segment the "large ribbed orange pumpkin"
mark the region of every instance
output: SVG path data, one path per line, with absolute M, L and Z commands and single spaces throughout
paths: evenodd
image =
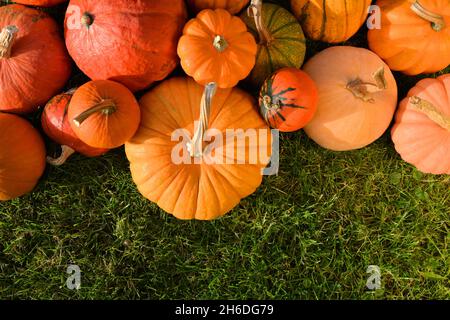
M 396 123 L 392 130 L 392 138 L 395 144 L 396 149 L 404 160 L 414 165 L 421 171 L 426 173 L 441 174 L 450 174 L 450 75 L 444 75 L 436 79 L 424 79 L 418 82 L 415 87 L 411 89 L 407 96 L 401 103 L 396 118 Z
M 310 39 L 332 43 L 336 43 L 345 41 L 352 37 L 364 23 L 367 17 L 371 0 L 291 0 L 292 11 L 301 22 L 303 30 Z
M 192 12 L 196 14 L 201 11 L 205 9 L 224 9 L 228 11 L 233 15 L 239 13 L 249 2 L 249 0 L 187 0 L 188 5 Z
M 164 82 L 142 97 L 140 103 L 142 111 L 141 125 L 135 137 L 126 144 L 126 153 L 129 160 L 133 179 L 141 193 L 150 200 L 157 203 L 162 209 L 181 219 L 192 219 L 209 220 L 222 216 L 238 204 L 241 199 L 253 193 L 262 181 L 262 170 L 268 163 L 270 155 L 270 136 L 266 124 L 259 115 L 253 98 L 240 89 L 218 89 L 211 102 L 211 83 L 202 98 L 204 88 L 190 78 L 172 78 Z M 214 130 L 218 137 L 225 134 L 226 130 L 240 129 L 245 133 L 249 130 L 258 133 L 266 138 L 251 139 L 245 145 L 234 144 L 227 138 L 221 145 L 227 152 L 220 152 L 209 144 L 201 142 L 206 128 Z M 181 152 L 176 146 L 180 146 L 179 137 L 175 134 L 182 128 L 192 143 L 181 155 L 186 161 L 181 162 L 175 159 Z M 226 158 L 232 162 L 228 164 L 210 160 L 214 157 L 228 154 L 229 149 L 233 152 Z M 250 151 L 256 152 L 264 150 L 266 156 L 258 156 L 251 161 Z M 234 139 L 239 134 L 229 134 Z M 206 120 L 196 123 L 198 119 Z M 240 158 L 243 164 L 237 163 Z M 212 138 L 216 143 L 218 138 Z
M 381 29 L 374 29 L 369 31 L 368 38 L 370 48 L 386 61 L 392 70 L 401 71 L 409 75 L 415 75 L 423 73 L 433 73 L 445 68 L 450 64 L 450 0 L 379 0 L 376 4 L 380 7 L 382 16 L 381 23 Z
M 44 104 L 64 86 L 70 75 L 72 66 L 56 23 L 50 16 L 43 12 L 20 5 L 7 5 L 0 8 L 0 110 L 17 113 L 29 113 L 35 111 L 39 106 Z
M 148 0 L 144 1 L 114 0 L 71 0 L 66 15 L 65 28 L 66 44 L 70 54 L 80 69 L 93 80 L 112 80 L 123 84 L 133 91 L 143 89 L 149 86 L 154 82 L 164 79 L 174 70 L 178 63 L 178 59 L 176 50 L 178 41 L 187 17 L 186 6 L 183 0 Z
M 20 3 L 20 4 L 37 6 L 48 7 L 57 5 L 68 1 L 66 0 L 14 0 L 15 3 Z
M 23 195 L 29 192 L 35 187 L 45 168 L 45 158 L 46 154 L 44 142 L 36 129 L 25 120 L 15 115 L 0 113 L 0 201 L 9 200 Z
M 309 74 L 316 84 L 319 92 L 319 100 L 316 113 L 311 122 L 304 128 L 309 137 L 322 146 L 331 150 L 344 151 L 362 148 L 377 140 L 388 128 L 393 118 L 397 103 L 397 87 L 396 82 L 388 66 L 375 54 L 367 49 L 344 46 L 331 47 L 319 53 L 305 64 L 304 71 Z

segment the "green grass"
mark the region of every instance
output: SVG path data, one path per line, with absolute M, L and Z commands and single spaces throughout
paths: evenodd
M 212 222 L 184 221 L 176 220 L 142 197 L 133 184 L 123 149 L 116 150 L 98 159 L 87 159 L 77 155 L 61 168 L 49 168 L 33 193 L 16 200 L 0 204 L 0 298 L 7 299 L 317 299 L 448 299 L 450 295 L 450 232 L 449 227 L 450 177 L 424 175 L 402 161 L 395 151 L 388 133 L 368 148 L 348 153 L 336 153 L 324 150 L 308 139 L 304 133 L 282 134 L 279 176 L 267 177 L 255 194 L 243 200 L 239 206 L 225 217 Z M 82 289 L 71 291 L 65 287 L 67 265 L 78 264 L 82 271 Z M 365 288 L 368 265 L 379 265 L 382 273 L 382 289 L 374 292 Z M 397 75 L 402 96 L 418 79 Z M 348 43 L 364 47 L 364 29 Z M 309 43 L 309 56 L 326 46 Z

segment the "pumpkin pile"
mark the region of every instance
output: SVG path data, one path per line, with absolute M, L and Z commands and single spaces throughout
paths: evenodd
M 395 148 L 404 160 L 426 173 L 450 175 L 450 75 L 442 75 L 436 79 L 426 78 L 416 84 L 398 106 L 398 90 L 393 71 L 414 75 L 441 71 L 450 64 L 450 5 L 448 1 L 424 0 L 377 0 L 382 28 L 370 27 L 368 31 L 368 48 L 358 48 L 344 43 L 361 30 L 371 9 L 372 0 L 291 0 L 291 9 L 261 0 L 152 0 L 131 2 L 126 0 L 19 0 L 0 9 L 0 200 L 11 200 L 32 191 L 38 183 L 47 164 L 62 166 L 74 152 L 87 157 L 99 157 L 110 150 L 124 146 L 129 161 L 132 178 L 141 194 L 178 219 L 212 220 L 222 216 L 237 206 L 242 199 L 254 193 L 263 181 L 263 170 L 279 150 L 273 150 L 271 129 L 286 133 L 304 129 L 307 136 L 322 147 L 334 151 L 349 151 L 366 147 L 381 137 L 394 122 L 391 134 Z M 25 117 L 36 113 L 40 113 L 40 126 L 48 141 L 61 146 L 61 153 L 56 158 L 47 154 L 43 136 Z M 40 7 L 67 6 L 63 27 Z M 74 87 L 68 84 L 75 65 L 89 80 Z M 309 44 L 329 43 L 326 48 L 304 62 Z

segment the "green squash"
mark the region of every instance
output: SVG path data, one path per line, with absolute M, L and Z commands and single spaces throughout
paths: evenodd
M 270 3 L 262 4 L 262 1 L 252 1 L 252 5 L 241 15 L 241 19 L 245 22 L 250 32 L 252 32 L 259 43 L 258 48 L 258 52 L 255 66 L 247 80 L 253 87 L 260 88 L 266 79 L 276 71 L 285 67 L 289 67 L 300 68 L 304 61 L 306 49 L 306 40 L 301 26 L 295 17 L 288 11 L 280 6 Z M 257 29 L 255 20 L 258 21 L 259 27 Z M 259 19 L 257 13 L 262 12 Z

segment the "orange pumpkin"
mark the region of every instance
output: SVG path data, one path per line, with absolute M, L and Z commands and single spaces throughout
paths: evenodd
M 366 20 L 372 0 L 330 0 L 326 1 L 322 0 L 291 0 L 292 11 L 302 24 L 302 28 L 310 39 L 330 43 L 344 42 L 353 36 L 364 23 Z
M 327 149 L 338 151 L 344 151 L 362 148 L 377 140 L 388 128 L 393 118 L 397 103 L 397 87 L 396 82 L 388 66 L 374 53 L 366 49 L 344 46 L 327 48 L 315 56 L 305 64 L 304 69 L 316 83 L 319 93 L 319 99 L 317 111 L 311 122 L 305 128 L 305 132 L 317 143 Z
M 71 63 L 56 23 L 50 16 L 43 12 L 20 5 L 7 5 L 0 8 L 0 66 L 0 110 L 9 112 L 25 114 L 36 111 L 39 105 L 43 105 L 64 86 L 71 73 Z
M 368 38 L 370 48 L 386 61 L 392 70 L 400 71 L 410 75 L 415 75 L 423 73 L 432 73 L 442 70 L 450 64 L 450 2 L 446 0 L 378 0 L 377 4 L 381 10 L 381 29 L 374 29 L 369 31 Z
M 112 80 L 123 84 L 133 91 L 144 89 L 168 76 L 178 66 L 178 58 L 176 52 L 177 43 L 187 16 L 186 6 L 184 0 L 149 0 L 141 1 L 119 0 L 71 0 L 66 14 L 65 29 L 66 44 L 69 52 L 79 68 L 93 80 Z
M 239 13 L 249 2 L 249 0 L 188 0 L 187 2 L 191 10 L 196 14 L 201 11 L 205 9 L 224 9 L 228 11 L 233 15 Z
M 80 140 L 92 147 L 97 148 L 113 149 L 121 146 L 134 135 L 139 125 L 140 117 L 140 108 L 133 94 L 124 86 L 118 83 L 107 80 L 98 80 L 89 82 L 78 88 L 75 92 L 70 103 L 68 113 L 71 127 Z
M 162 209 L 181 219 L 192 219 L 209 220 L 222 216 L 238 204 L 241 199 L 253 193 L 262 181 L 262 170 L 270 160 L 264 156 L 258 156 L 251 162 L 250 151 L 267 150 L 266 156 L 270 157 L 270 135 L 267 127 L 257 112 L 253 98 L 240 89 L 217 89 L 215 96 L 210 83 L 203 94 L 204 88 L 196 83 L 190 78 L 172 78 L 164 82 L 142 97 L 140 103 L 142 110 L 142 118 L 141 125 L 135 137 L 126 144 L 126 154 L 129 160 L 133 179 L 141 193 L 150 200 L 157 203 Z M 237 134 L 230 134 L 231 139 L 223 140 L 217 149 L 202 141 L 212 139 L 208 132 L 214 132 L 218 135 L 213 138 L 215 145 L 227 130 L 242 129 L 244 133 L 249 129 L 260 133 L 260 139 L 250 139 L 244 146 L 230 142 L 237 138 Z M 175 161 L 176 156 L 180 155 L 176 134 L 182 128 L 189 137 L 193 137 L 181 155 L 185 161 Z M 229 162 L 211 161 L 216 156 L 222 160 L 224 152 Z M 242 154 L 237 151 L 246 152 L 241 159 Z M 220 147 L 227 150 L 219 152 Z M 237 163 L 240 158 L 242 163 Z
M 17 3 L 27 5 L 37 6 L 48 7 L 57 5 L 68 1 L 66 0 L 16 0 L 13 2 Z
M 450 95 L 450 75 L 444 75 L 434 79 L 424 79 L 418 82 L 415 87 L 411 89 L 407 96 L 401 103 L 396 118 L 396 122 L 392 130 L 392 138 L 395 144 L 396 149 L 404 160 L 414 165 L 421 171 L 425 173 L 440 174 L 450 174 L 450 102 L 448 98 Z
M 0 113 L 0 179 L 0 200 L 4 201 L 13 199 L 21 196 L 29 192 L 35 187 L 45 168 L 45 162 L 46 154 L 44 142 L 38 132 L 25 120 L 15 115 Z
M 230 88 L 236 86 L 239 81 L 247 77 L 255 64 L 257 45 L 252 35 L 247 31 L 247 27 L 240 18 L 231 15 L 228 11 L 221 9 L 211 10 L 207 9 L 199 13 L 197 17 L 189 21 L 186 25 L 178 45 L 178 54 L 181 59 L 181 64 L 185 72 L 192 77 L 200 84 L 205 85 L 210 82 L 216 82 L 219 88 Z

